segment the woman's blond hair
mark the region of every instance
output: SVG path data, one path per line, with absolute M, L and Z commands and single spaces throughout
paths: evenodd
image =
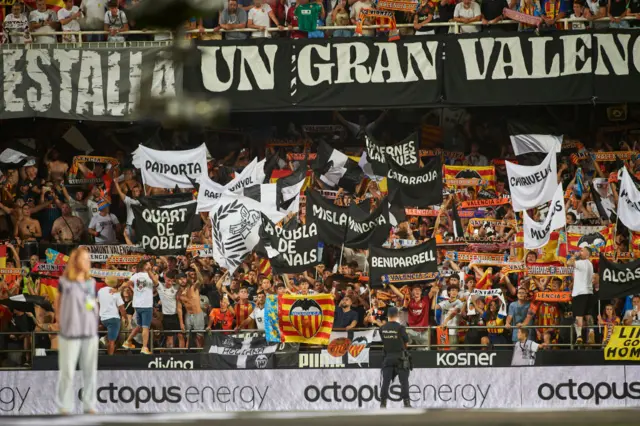
M 71 252 L 68 262 L 63 275 L 67 279 L 71 281 L 75 281 L 81 273 L 85 272 L 85 277 L 89 277 L 89 271 L 82 271 L 79 265 L 79 260 L 80 256 L 84 253 L 88 254 L 88 251 L 84 248 L 77 248 Z

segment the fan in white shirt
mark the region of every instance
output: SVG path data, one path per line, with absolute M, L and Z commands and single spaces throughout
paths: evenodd
M 454 21 L 459 23 L 468 24 L 480 21 L 482 16 L 479 4 L 472 0 L 463 0 L 463 2 L 457 4 L 454 10 Z M 480 25 L 464 25 L 459 28 L 462 33 L 471 33 L 480 31 Z
M 29 22 L 27 17 L 22 12 L 22 7 L 20 3 L 15 3 L 12 7 L 12 13 L 6 16 L 3 23 L 3 28 L 6 38 L 10 44 L 23 44 L 31 41 L 29 34 L 28 36 L 29 28 Z M 26 33 L 26 35 L 12 34 L 17 32 Z
M 567 261 L 568 266 L 574 267 L 572 295 L 572 308 L 575 319 L 575 328 L 577 335 L 576 343 L 583 343 L 582 333 L 582 329 L 584 321 L 584 317 L 590 315 L 593 302 L 593 274 L 594 276 L 593 266 L 590 260 L 591 253 L 589 247 L 584 247 L 576 254 Z
M 64 0 L 65 4 L 65 8 L 58 10 L 57 16 L 59 21 L 62 26 L 62 31 L 67 32 L 77 32 L 81 30 L 80 24 L 79 20 L 83 17 L 83 15 L 78 6 L 73 5 L 73 0 Z M 78 35 L 72 34 L 62 35 L 62 41 L 68 43 L 77 42 Z
M 29 14 L 30 30 L 32 34 L 48 34 L 57 31 L 59 27 L 59 24 L 56 13 L 49 9 L 47 9 L 45 0 L 37 0 L 36 5 L 38 10 L 34 10 Z M 57 42 L 57 39 L 55 35 L 51 35 L 47 36 L 34 36 L 34 42 L 42 44 L 52 44 Z
M 269 28 L 271 20 L 281 30 L 285 29 L 278 21 L 269 4 L 263 2 L 263 0 L 254 0 L 254 7 L 248 11 L 248 19 L 247 28 L 252 28 L 259 31 L 252 32 L 252 38 L 271 38 L 270 33 L 266 31 Z

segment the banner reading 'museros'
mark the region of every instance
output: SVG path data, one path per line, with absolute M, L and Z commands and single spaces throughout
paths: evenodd
M 135 218 L 135 230 L 145 253 L 156 255 L 176 255 L 185 254 L 190 241 L 191 234 L 196 228 L 199 218 L 196 214 L 196 200 L 176 203 L 159 202 L 162 204 L 157 206 L 157 202 L 143 203 L 139 206 L 132 206 Z

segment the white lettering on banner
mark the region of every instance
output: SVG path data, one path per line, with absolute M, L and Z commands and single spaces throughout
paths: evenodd
M 170 210 L 152 209 L 143 209 L 142 216 L 145 221 L 150 224 L 156 224 L 156 234 L 151 236 L 147 235 L 142 235 L 142 246 L 147 249 L 158 250 L 165 250 L 172 249 L 174 250 L 187 249 L 190 237 L 190 233 L 178 235 L 175 235 L 174 224 L 186 221 L 187 208 L 174 208 Z
M 202 56 L 201 67 L 204 89 L 213 92 L 222 92 L 232 89 L 240 91 L 265 90 L 273 90 L 275 86 L 275 58 L 278 48 L 277 44 L 267 44 L 262 49 L 257 46 L 198 46 Z M 229 76 L 227 81 L 221 81 L 218 75 L 222 63 L 224 63 Z M 252 76 L 256 83 L 257 87 L 252 85 L 246 70 L 250 70 Z M 235 65 L 237 56 L 239 56 L 240 68 L 236 70 Z M 265 63 L 259 51 L 263 52 L 267 62 Z
M 297 240 L 305 238 L 309 238 L 317 235 L 317 225 L 314 223 L 306 226 L 302 226 L 297 228 L 293 230 L 287 230 L 281 227 L 274 227 L 270 224 L 265 225 L 265 231 L 271 235 L 275 235 L 279 238 L 283 238 L 289 240 Z
M 358 222 L 353 219 L 353 217 L 349 216 L 348 221 L 348 225 L 350 230 L 360 234 L 366 233 L 370 231 L 374 228 L 378 226 L 383 225 L 387 223 L 387 221 L 384 214 L 380 214 L 379 216 L 369 221 L 363 222 Z
M 153 412 L 233 411 L 250 410 L 283 411 L 370 410 L 379 406 L 379 384 L 380 374 L 378 369 L 324 369 L 267 370 L 168 370 L 160 371 L 102 370 L 98 371 L 97 411 L 101 413 Z M 555 367 L 469 368 L 462 375 L 459 368 L 414 369 L 410 376 L 410 398 L 415 408 L 458 408 L 517 409 L 640 407 L 640 367 L 619 365 L 569 367 Z M 50 390 L 41 384 L 57 382 L 57 371 L 0 371 L 0 415 L 45 415 L 57 412 L 54 398 L 50 398 Z M 389 407 L 401 407 L 397 378 L 391 387 Z M 76 376 L 76 410 L 81 410 L 81 376 Z
M 339 213 L 335 212 L 325 209 L 322 207 L 315 204 L 312 207 L 313 216 L 319 219 L 332 224 L 340 226 L 345 226 L 348 222 L 349 213 Z
M 418 164 L 415 141 L 409 141 L 405 143 L 388 146 L 381 146 L 375 143 L 372 139 L 365 135 L 365 140 L 367 153 L 367 157 L 381 163 L 386 163 L 386 155 L 391 156 L 398 165 L 403 166 Z
M 297 76 L 300 82 L 307 86 L 316 86 L 322 83 L 332 84 L 367 83 L 407 83 L 421 80 L 433 80 L 437 79 L 436 59 L 439 43 L 434 41 L 407 43 L 403 45 L 407 55 L 400 60 L 397 43 L 377 43 L 370 45 L 361 42 L 345 43 L 324 46 L 308 45 L 302 48 L 297 58 Z M 375 58 L 375 64 L 372 68 L 363 64 Z M 405 74 L 401 71 L 406 67 L 401 66 L 403 62 L 408 65 Z M 314 63 L 313 58 L 318 58 L 325 62 Z M 335 56 L 331 59 L 331 48 L 335 49 Z
M 640 279 L 640 267 L 634 270 L 628 269 L 622 271 L 609 269 L 609 268 L 604 269 L 602 273 L 603 279 L 604 281 L 608 281 L 616 283 L 626 283 Z
M 443 351 L 437 353 L 436 362 L 438 366 L 448 366 L 452 367 L 461 366 L 479 366 L 488 367 L 493 366 L 494 358 L 497 354 L 495 353 L 472 353 L 474 352 L 463 353 L 449 352 Z
M 416 185 L 431 182 L 438 178 L 438 172 L 435 170 L 429 172 L 421 176 L 409 176 L 403 175 L 389 168 L 388 178 L 393 179 L 403 184 L 408 185 Z
M 508 37 L 497 38 L 489 37 L 470 39 L 457 39 L 465 63 L 466 79 L 471 80 L 500 80 L 554 78 L 579 74 L 614 75 L 627 76 L 630 72 L 629 65 L 632 64 L 636 72 L 640 72 L 640 59 L 637 52 L 640 52 L 640 38 L 636 38 L 631 46 L 629 34 L 580 34 L 578 35 L 565 35 L 557 39 L 550 37 L 534 37 L 530 38 Z M 547 49 L 549 43 L 562 43 L 562 49 L 549 56 Z M 529 45 L 528 53 L 525 58 L 523 46 Z
M 407 268 L 416 266 L 425 263 L 437 261 L 434 251 L 426 251 L 419 254 L 406 257 L 399 256 L 395 257 L 371 256 L 373 268 Z
M 132 112 L 139 97 L 140 81 L 142 73 L 142 52 L 131 49 L 115 51 L 81 49 L 15 49 L 1 52 L 3 67 L 2 89 L 4 104 L 0 108 L 0 112 L 13 113 L 21 113 L 29 110 L 40 113 L 57 112 L 64 114 L 123 117 Z M 154 55 L 151 95 L 159 97 L 174 97 L 176 92 L 173 64 L 161 55 Z

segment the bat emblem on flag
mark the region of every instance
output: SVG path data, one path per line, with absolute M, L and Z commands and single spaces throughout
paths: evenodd
M 362 352 L 367 346 L 369 342 L 368 342 L 366 338 L 362 336 L 355 338 L 349 347 L 348 351 L 351 356 L 355 359 L 357 359 Z
M 323 314 L 321 306 L 314 300 L 308 299 L 301 299 L 296 301 L 292 304 L 289 316 L 289 320 L 299 335 L 308 339 L 314 337 L 319 331 L 323 321 Z

